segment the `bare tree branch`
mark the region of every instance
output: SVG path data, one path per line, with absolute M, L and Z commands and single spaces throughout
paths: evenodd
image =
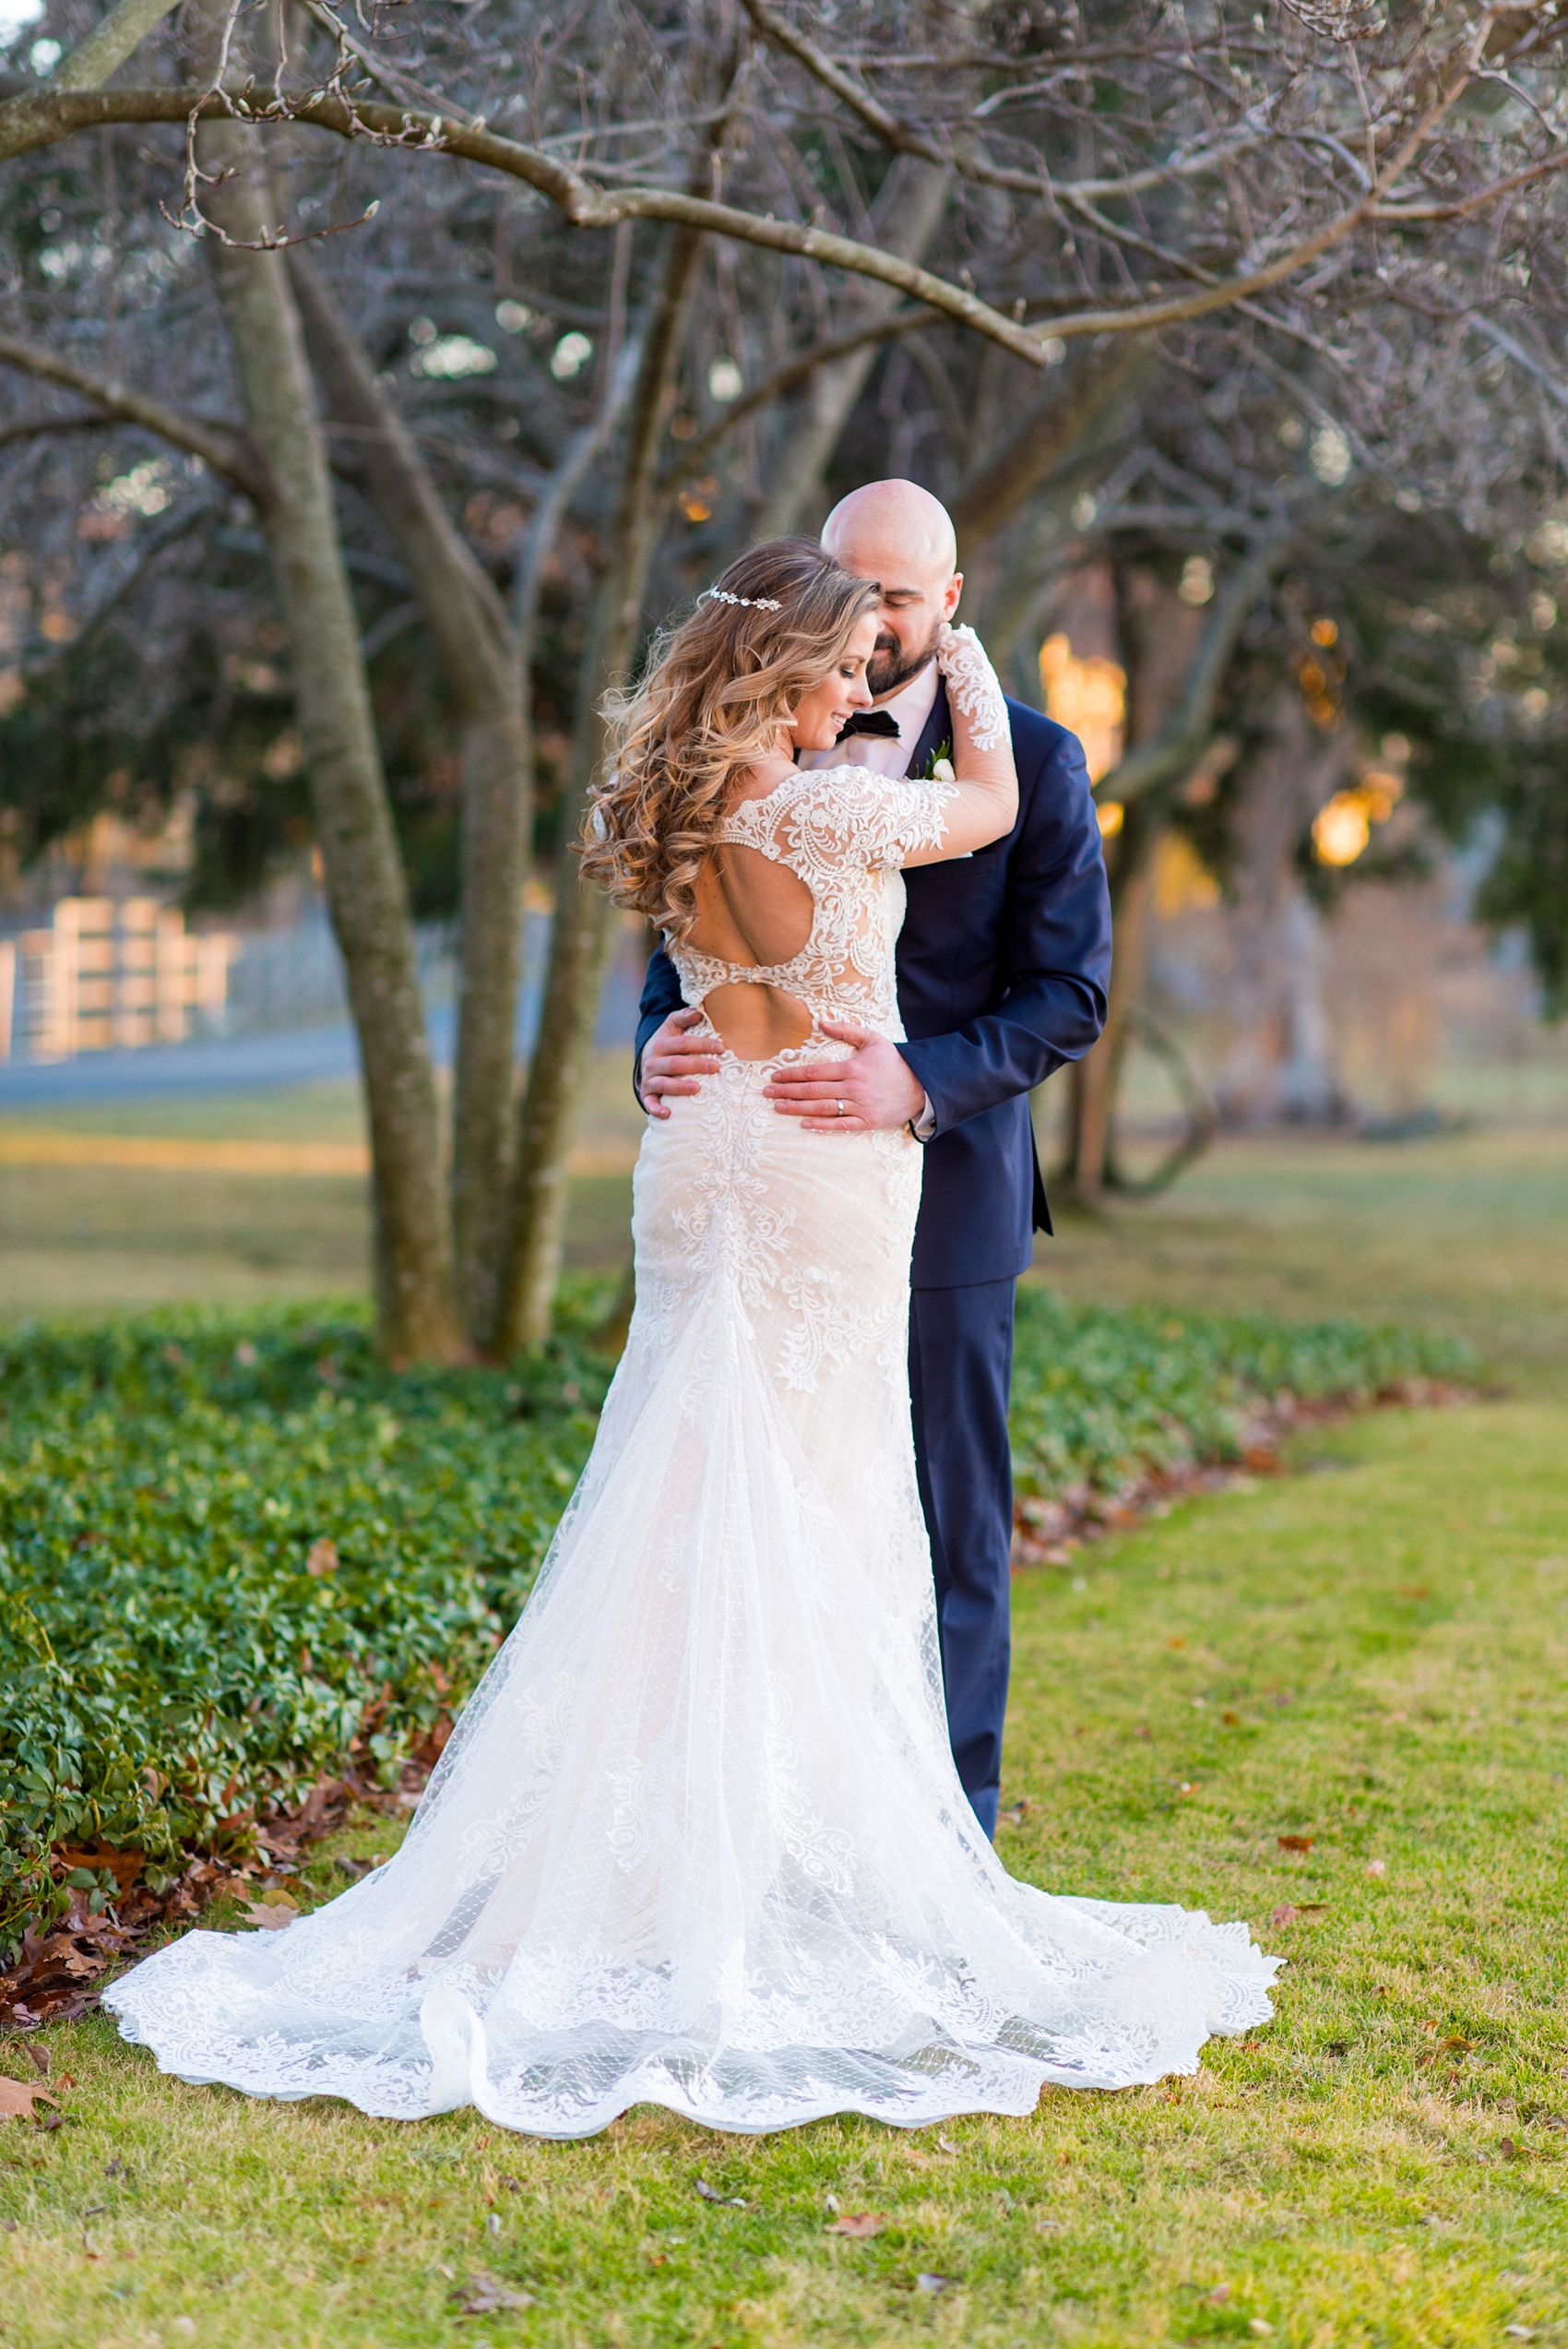
M 240 436 L 179 411 L 112 378 L 100 378 L 47 348 L 8 334 L 0 334 L 0 364 L 9 365 L 43 380 L 55 382 L 96 402 L 111 418 L 137 426 L 201 459 L 212 471 L 232 483 L 258 506 L 265 506 L 270 494 L 265 469 Z
M 49 82 L 53 89 L 89 90 L 102 86 L 148 35 L 179 4 L 179 0 L 120 0 L 82 45 L 57 66 Z
M 823 86 L 844 103 L 891 149 L 955 170 L 978 184 L 1039 197 L 1099 197 L 1145 191 L 1169 179 L 1218 168 L 1240 152 L 1257 144 L 1265 134 L 1254 130 L 1219 146 L 1120 178 L 1089 180 L 1056 185 L 1044 169 L 1033 172 L 992 164 L 968 148 L 945 146 L 926 137 L 886 109 L 853 77 L 762 0 L 742 0 L 748 13 L 765 37 L 799 62 Z M 1083 58 L 1075 52 L 1066 62 L 1078 65 Z
M 1037 367 L 1047 364 L 1046 343 L 1089 335 L 1143 332 L 1202 316 L 1281 284 L 1350 236 L 1364 224 L 1440 123 L 1470 78 L 1467 66 L 1445 85 L 1368 193 L 1265 266 L 1183 296 L 1111 309 L 1072 312 L 1028 328 L 999 312 L 979 295 L 898 256 L 823 228 L 775 220 L 677 190 L 631 187 L 608 191 L 535 149 L 441 115 L 350 101 L 332 90 L 287 92 L 274 103 L 257 105 L 232 93 L 185 89 L 137 89 L 29 94 L 0 107 L 0 160 L 53 143 L 77 130 L 116 122 L 185 122 L 203 115 L 225 114 L 259 124 L 282 120 L 312 125 L 350 139 L 368 135 L 382 143 L 452 154 L 517 177 L 545 195 L 575 227 L 605 228 L 631 219 L 655 219 L 802 257 L 881 281 L 997 342 Z
M 112 429 L 121 419 L 107 413 L 93 411 L 67 415 L 51 414 L 25 414 L 0 426 L 0 448 L 31 438 L 85 431 Z
M 939 314 L 926 306 L 905 310 L 815 344 L 788 361 L 731 405 L 707 431 L 687 445 L 680 455 L 681 478 L 696 470 L 736 425 L 754 413 L 800 387 L 820 367 L 844 358 L 872 343 L 893 340 L 933 321 Z

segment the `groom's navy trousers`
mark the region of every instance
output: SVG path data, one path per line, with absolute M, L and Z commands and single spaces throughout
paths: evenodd
M 1032 709 L 1009 701 L 1020 809 L 1011 834 L 970 856 L 908 872 L 908 912 L 897 948 L 898 1001 L 908 1040 L 899 1046 L 934 1111 L 913 1251 L 909 1365 L 917 1467 L 932 1555 L 950 1737 L 959 1777 L 987 1833 L 994 1833 L 1010 1655 L 1009 1588 L 1012 1501 L 1007 1422 L 1016 1278 L 1031 1264 L 1034 1230 L 1051 1228 L 1029 1116 L 1029 1091 L 1091 1046 L 1104 1023 L 1111 960 L 1111 917 L 1099 833 L 1078 739 Z M 651 959 L 642 998 L 636 1053 L 682 999 L 675 970 L 660 949 Z M 952 732 L 942 688 L 909 769 L 919 774 Z

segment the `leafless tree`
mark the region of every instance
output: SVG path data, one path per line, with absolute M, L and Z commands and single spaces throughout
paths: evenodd
M 65 64 L 0 104 L 0 162 L 95 138 L 102 181 L 66 233 L 44 231 L 8 259 L 0 362 L 44 390 L 0 422 L 0 495 L 22 514 L 45 474 L 91 507 L 105 444 L 172 447 L 206 469 L 177 488 L 186 551 L 228 530 L 239 496 L 279 550 L 278 476 L 306 472 L 318 600 L 333 574 L 334 627 L 314 627 L 285 556 L 276 565 L 334 910 L 351 980 L 374 1120 L 386 1340 L 395 1351 L 450 1352 L 460 1316 L 472 1341 L 503 1349 L 536 1342 L 549 1323 L 574 1111 L 610 925 L 570 863 L 572 820 L 602 747 L 599 703 L 636 661 L 646 626 L 755 532 L 813 524 L 834 488 L 872 470 L 916 472 L 953 505 L 979 618 L 1022 678 L 1055 583 L 1097 549 L 1148 575 L 1191 549 L 1211 564 L 1215 591 L 1107 790 L 1146 834 L 1210 745 L 1233 655 L 1345 483 L 1475 512 L 1526 448 L 1550 497 L 1567 392 L 1561 345 L 1562 110 L 1557 0 L 1378 24 L 1360 8 L 1121 6 L 1012 12 L 885 6 L 845 19 L 721 0 L 658 12 L 596 0 L 564 17 L 514 0 L 471 16 L 348 20 L 320 0 L 260 18 L 214 14 L 200 66 L 184 59 L 156 0 L 125 0 L 93 28 L 83 0 L 51 0 Z M 354 721 L 364 828 L 330 852 L 330 739 L 305 712 L 327 645 L 340 705 L 367 709 L 343 548 L 419 613 L 454 709 L 465 777 L 459 1043 L 448 1240 L 431 1083 L 374 744 Z M 519 1105 L 509 1063 L 539 692 L 573 721 L 565 773 L 550 777 L 557 906 L 543 1031 Z M 270 420 L 237 328 L 240 285 L 267 286 L 293 389 Z M 60 543 L 62 591 L 89 614 L 126 550 L 89 539 Z M 231 349 L 215 333 L 191 244 L 217 246 Z M 576 677 L 540 684 L 539 627 L 546 613 Z M 81 257 L 116 237 L 113 292 Z M 161 557 L 149 516 L 132 533 L 148 578 Z M 306 352 L 325 413 L 325 443 L 297 360 Z M 1515 447 L 1472 422 L 1501 408 Z M 337 474 L 332 553 L 324 448 Z

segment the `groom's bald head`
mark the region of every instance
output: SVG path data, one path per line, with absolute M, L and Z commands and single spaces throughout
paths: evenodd
M 942 626 L 956 610 L 961 586 L 952 520 L 941 502 L 914 482 L 893 479 L 866 483 L 835 506 L 821 531 L 823 547 L 855 576 L 878 581 L 882 590 L 877 649 L 867 669 L 867 682 L 875 697 L 885 698 L 915 675 L 931 659 Z

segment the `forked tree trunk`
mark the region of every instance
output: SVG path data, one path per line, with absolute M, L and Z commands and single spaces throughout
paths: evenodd
M 762 541 L 801 530 L 820 493 L 823 479 L 880 350 L 871 344 L 817 370 L 810 380 L 805 414 L 789 435 L 770 470 L 773 477 L 768 503 L 754 533 Z M 951 184 L 951 173 L 942 167 L 907 158 L 896 159 L 879 205 L 879 240 L 884 249 L 917 263 L 922 260 L 942 219 Z M 862 292 L 858 316 L 869 328 L 898 308 L 900 297 L 893 287 L 871 285 Z
M 701 233 L 680 227 L 671 232 L 659 289 L 647 326 L 632 400 L 610 569 L 599 588 L 580 673 L 576 724 L 556 876 L 556 907 L 542 1012 L 520 1114 L 512 1216 L 497 1325 L 497 1350 L 505 1353 L 536 1348 L 547 1338 L 564 1244 L 569 1158 L 615 914 L 603 890 L 581 878 L 575 847 L 591 784 L 602 763 L 607 736 L 601 708 L 605 693 L 626 678 L 636 655 L 649 568 L 659 532 L 656 467 L 701 256 Z
M 411 916 L 385 785 L 303 335 L 282 255 L 254 248 L 277 221 L 254 130 L 220 120 L 199 127 L 197 152 L 203 170 L 215 177 L 204 193 L 208 214 L 233 244 L 219 245 L 215 265 L 253 438 L 270 471 L 273 491 L 263 516 L 289 636 L 292 677 L 333 927 L 342 955 L 362 1058 L 372 1139 L 379 1342 L 393 1359 L 457 1360 L 465 1351 L 453 1300 L 450 1249 L 442 1193 L 436 1095 L 417 980 Z M 216 17 L 191 29 L 206 41 L 208 71 Z
M 515 1037 L 522 905 L 531 815 L 531 765 L 520 674 L 507 616 L 498 595 L 448 515 L 413 438 L 311 259 L 296 249 L 290 260 L 311 357 L 333 418 L 351 427 L 372 499 L 413 581 L 443 674 L 457 705 L 461 733 L 462 810 L 457 1030 L 453 1105 L 451 1213 L 457 1295 L 470 1339 L 483 1351 L 494 1341 L 514 1140 Z

